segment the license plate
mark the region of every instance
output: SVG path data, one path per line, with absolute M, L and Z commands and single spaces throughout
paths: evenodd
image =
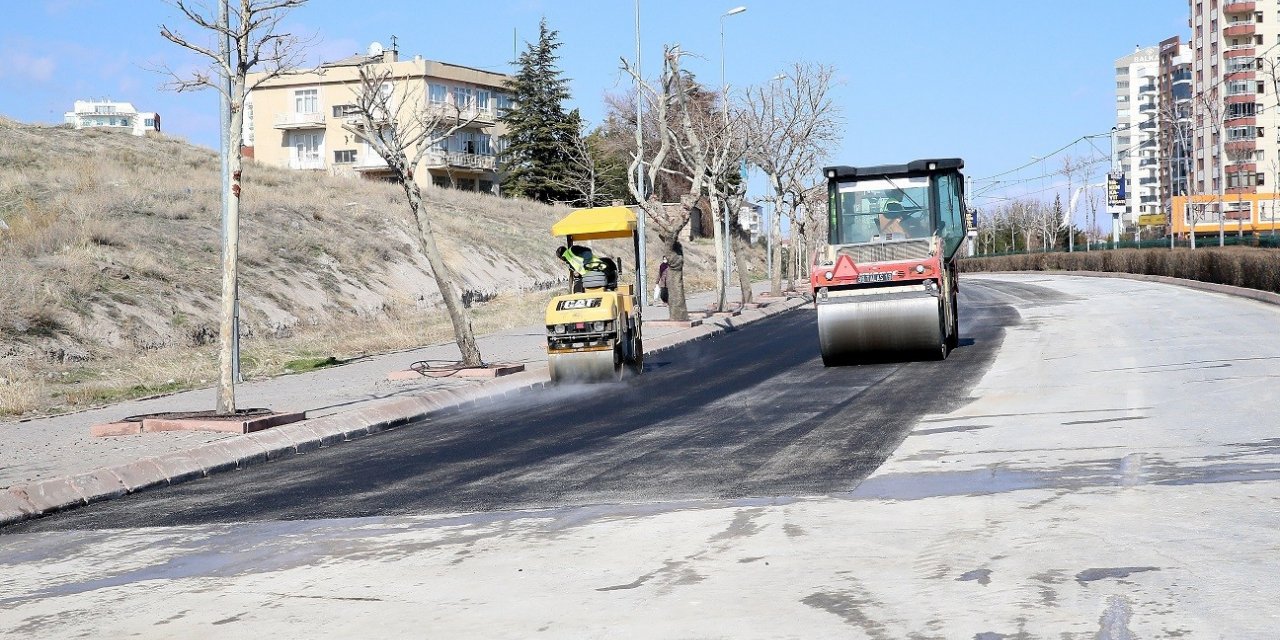
M 880 272 L 878 273 L 864 273 L 858 275 L 858 283 L 883 282 L 892 280 L 896 274 L 893 272 Z

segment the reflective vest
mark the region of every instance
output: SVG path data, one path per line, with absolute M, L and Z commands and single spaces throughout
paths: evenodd
M 600 260 L 596 259 L 590 250 L 582 247 L 576 247 L 585 251 L 585 256 L 581 255 L 573 250 L 575 247 L 569 247 L 562 252 L 561 256 L 579 276 L 583 275 L 588 271 L 598 271 L 603 270 L 604 265 Z

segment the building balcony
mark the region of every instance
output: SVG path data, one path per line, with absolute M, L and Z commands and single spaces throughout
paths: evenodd
M 293 170 L 322 170 L 326 168 L 323 159 L 317 158 L 291 158 L 289 162 L 289 168 Z
M 276 114 L 274 128 L 282 130 L 293 130 L 323 128 L 325 127 L 326 119 L 324 113 L 300 113 L 288 112 Z
M 383 171 L 389 168 L 387 162 L 380 156 L 377 153 L 371 152 L 367 154 L 361 154 L 354 163 L 349 165 L 352 169 L 358 172 L 375 171 Z
M 1257 99 L 1257 94 L 1253 92 L 1246 92 L 1244 93 L 1228 95 L 1224 98 L 1227 104 L 1249 103 L 1255 103 Z
M 1239 23 L 1226 27 L 1223 33 L 1225 37 L 1250 37 L 1254 35 L 1256 31 L 1256 25 L 1251 22 L 1246 23 Z
M 464 122 L 474 120 L 475 124 L 489 126 L 494 125 L 497 121 L 497 114 L 491 110 L 483 110 L 471 107 L 458 108 L 451 104 L 443 103 L 433 103 L 426 106 L 426 110 L 429 115 L 460 122 Z
M 1249 139 L 1245 140 L 1239 140 L 1229 141 L 1225 143 L 1225 148 L 1228 153 L 1238 153 L 1251 152 L 1256 149 L 1256 139 Z
M 1256 79 L 1256 71 L 1253 69 L 1248 69 L 1227 73 L 1224 78 L 1224 81 L 1228 82 L 1235 81 L 1248 81 Z
M 1224 125 L 1228 127 L 1249 126 L 1256 126 L 1256 116 L 1242 116 L 1240 117 L 1228 117 L 1225 121 Z
M 1226 0 L 1223 4 L 1223 11 L 1225 15 L 1248 14 L 1253 14 L 1256 10 L 1256 4 L 1255 0 Z
M 432 152 L 425 156 L 423 162 L 428 168 L 438 168 L 449 167 L 487 171 L 496 171 L 497 165 L 497 156 L 466 153 L 462 152 Z
M 1247 174 L 1257 173 L 1257 167 L 1256 163 L 1249 162 L 1251 163 L 1231 164 L 1226 166 L 1224 170 L 1227 174 L 1238 173 L 1249 173 Z
M 1243 45 L 1235 47 L 1230 47 L 1225 50 L 1223 54 L 1225 58 L 1239 58 L 1241 57 L 1256 58 L 1256 50 L 1254 45 Z

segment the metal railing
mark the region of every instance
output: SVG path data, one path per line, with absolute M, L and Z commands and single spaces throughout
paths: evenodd
M 437 152 L 427 153 L 423 161 L 432 167 L 448 166 L 488 170 L 496 170 L 496 156 L 459 152 Z

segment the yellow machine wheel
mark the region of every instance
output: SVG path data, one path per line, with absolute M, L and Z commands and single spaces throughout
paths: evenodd
M 621 379 L 623 371 L 623 359 L 620 345 L 615 345 L 615 349 L 569 353 L 555 353 L 549 355 L 550 379 L 555 383 L 584 383 L 611 382 Z

